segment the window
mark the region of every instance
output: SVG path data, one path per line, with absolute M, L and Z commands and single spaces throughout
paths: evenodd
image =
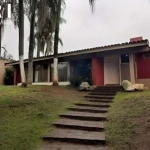
M 121 63 L 129 63 L 129 55 L 127 54 L 123 55 L 121 55 Z
M 66 82 L 68 80 L 68 76 L 67 71 L 68 67 L 67 69 L 68 63 L 66 62 L 60 62 L 62 63 L 58 63 L 58 80 L 61 82 Z M 51 64 L 51 78 L 52 76 L 51 81 L 53 81 L 53 74 L 54 68 L 54 64 Z

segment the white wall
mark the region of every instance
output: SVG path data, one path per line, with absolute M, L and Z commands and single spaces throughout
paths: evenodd
M 104 57 L 104 84 L 120 84 L 120 80 L 119 67 L 119 56 L 115 55 L 111 56 Z

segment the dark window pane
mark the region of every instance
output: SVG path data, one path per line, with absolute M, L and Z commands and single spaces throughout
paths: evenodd
M 129 55 L 127 54 L 123 55 L 121 55 L 121 63 L 129 63 Z

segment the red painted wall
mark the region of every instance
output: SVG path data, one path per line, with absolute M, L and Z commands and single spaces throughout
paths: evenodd
M 21 80 L 20 69 L 18 65 L 16 66 L 14 66 L 14 85 L 18 85 L 16 84 L 21 83 Z
M 92 59 L 92 74 L 93 84 L 96 85 L 104 85 L 104 62 L 103 58 L 95 57 L 93 58 Z
M 143 56 L 143 54 L 150 53 L 150 52 L 144 52 L 136 54 L 137 69 L 137 78 L 139 79 L 143 79 L 150 78 L 150 58 L 146 58 L 146 60 Z

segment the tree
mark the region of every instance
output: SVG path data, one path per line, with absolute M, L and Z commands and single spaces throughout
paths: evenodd
M 30 34 L 29 49 L 29 54 L 28 61 L 29 59 L 28 66 L 28 83 L 31 84 L 32 84 L 33 80 L 33 57 L 35 42 L 34 34 L 35 26 L 35 15 L 37 3 L 37 0 L 32 0 L 30 4 L 31 6 L 30 5 L 31 9 L 31 13 L 30 28 Z
M 58 55 L 57 57 L 58 53 L 58 49 L 59 35 L 59 24 L 61 13 L 61 5 L 62 1 L 60 0 L 58 0 L 56 5 L 57 9 L 58 9 L 56 14 L 55 15 L 56 22 L 54 23 L 56 23 L 55 26 L 55 30 L 54 45 L 54 59 L 53 64 L 54 62 L 54 68 L 53 81 L 53 85 L 58 85 L 58 57 L 57 59 Z
M 25 85 L 26 83 L 25 73 L 24 66 L 24 60 L 23 62 L 24 54 L 24 13 L 23 0 L 19 0 L 19 55 L 20 69 L 21 77 L 22 85 Z
M 4 52 L 1 56 L 2 59 L 4 60 L 13 61 L 13 56 L 10 54 L 8 52 L 5 47 L 1 47 L 4 51 Z
M 35 36 L 37 40 L 37 57 L 41 56 L 39 54 L 41 51 L 43 54 L 43 55 L 47 56 L 53 53 L 53 47 L 54 39 L 55 23 L 54 15 L 52 12 L 49 16 L 47 13 L 46 17 L 47 16 L 44 24 L 41 24 L 42 21 L 42 23 L 44 22 L 40 19 L 41 17 L 41 10 L 38 9 L 37 14 L 39 14 L 37 18 L 38 18 L 38 19 L 36 23 L 36 31 Z M 60 19 L 60 24 L 66 22 L 65 19 L 61 18 Z M 59 42 L 62 46 L 63 44 L 63 43 L 61 39 L 59 37 Z
M 0 16 L 1 14 L 0 19 L 0 60 L 1 58 L 1 47 L 2 35 L 4 32 L 4 23 L 7 19 L 8 15 L 8 4 L 7 3 L 2 1 L 1 3 L 0 1 L 0 7 L 1 5 L 0 10 Z
M 35 14 L 37 14 L 36 18 L 37 16 L 36 27 L 36 31 L 35 35 L 37 43 L 37 57 L 41 56 L 40 55 L 40 51 L 41 52 L 45 55 L 49 55 L 52 51 L 52 43 L 53 39 L 54 27 L 53 23 L 54 21 L 51 9 L 48 4 L 48 0 L 46 1 L 40 0 L 37 5 L 37 13 Z M 44 51 L 45 49 L 46 47 L 46 52 Z
M 41 13 L 36 13 L 38 14 L 37 16 L 38 20 L 37 23 L 38 27 L 38 31 L 36 35 L 38 43 L 38 50 L 37 54 L 39 57 L 39 52 L 42 48 L 44 51 L 45 43 L 46 45 L 46 55 L 48 55 L 52 50 L 52 46 L 53 32 L 55 32 L 54 37 L 54 72 L 53 83 L 54 85 L 58 85 L 58 67 L 57 69 L 58 61 L 57 57 L 58 53 L 58 45 L 59 41 L 61 41 L 59 37 L 59 26 L 61 18 L 61 11 L 62 1 L 64 4 L 64 0 L 50 0 L 52 1 L 47 0 L 43 1 L 44 0 L 38 0 L 40 1 L 35 0 L 31 1 L 32 0 L 25 0 L 29 2 L 30 9 L 31 8 L 32 8 L 30 12 L 28 14 L 30 21 L 30 36 L 29 51 L 29 55 L 28 74 L 28 83 L 32 83 L 33 79 L 33 54 L 35 43 L 34 35 L 35 21 L 35 15 L 37 3 L 39 3 L 39 10 L 43 10 L 42 11 L 42 13 L 39 11 L 37 11 Z M 93 5 L 95 1 L 96 0 L 89 0 L 91 6 L 93 11 Z M 40 27 L 42 27 L 42 30 L 40 30 Z M 30 15 L 31 13 L 31 17 L 30 19 Z M 48 4 L 48 8 L 47 6 Z
M 55 26 L 55 30 L 54 45 L 54 62 L 53 60 L 54 64 L 54 68 L 53 81 L 53 85 L 58 85 L 58 66 L 57 68 L 58 64 L 58 59 L 57 57 L 58 53 L 58 49 L 59 33 L 59 24 L 61 23 L 59 23 L 61 15 L 61 8 L 62 2 L 65 2 L 62 0 L 58 0 L 56 1 L 55 2 L 55 10 L 57 10 L 56 13 L 55 20 L 56 18 Z M 92 12 L 94 9 L 94 5 L 96 0 L 89 0 L 90 5 L 92 8 Z

